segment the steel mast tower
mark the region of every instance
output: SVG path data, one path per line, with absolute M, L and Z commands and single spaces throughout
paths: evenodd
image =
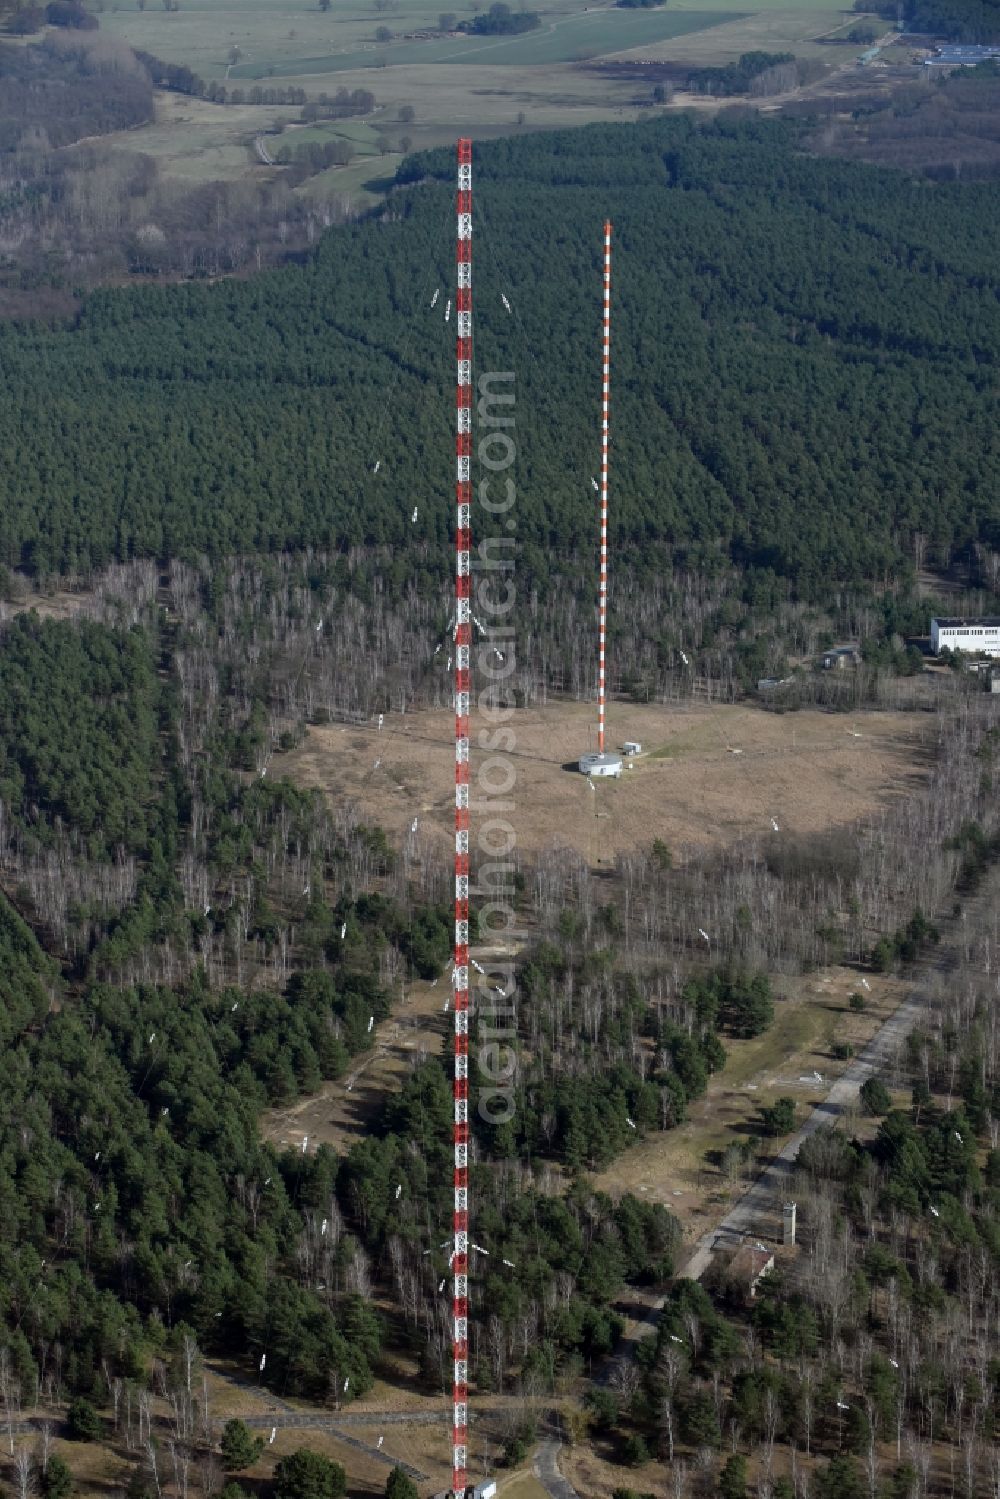
M 471 617 L 470 511 L 471 507 L 472 349 L 472 141 L 463 137 L 457 143 L 456 436 L 456 539 L 454 695 L 455 703 L 455 870 L 453 1146 L 454 1150 L 454 1193 L 452 1269 L 453 1364 L 452 1485 L 454 1495 L 464 1496 L 467 1476 L 468 1391 L 468 1264 L 469 1242 L 468 1179 L 469 860 L 469 736 Z
M 600 484 L 591 480 L 599 493 L 600 527 L 598 603 L 598 621 L 599 637 L 597 693 L 598 701 L 598 723 L 597 750 L 584 753 L 578 761 L 578 769 L 589 778 L 621 777 L 623 768 L 622 755 L 605 749 L 607 588 L 608 572 L 608 478 L 609 444 L 610 346 L 611 283 L 611 247 L 612 223 L 606 219 L 603 229 L 602 376 Z
M 598 754 L 603 756 L 605 749 L 605 676 L 608 562 L 607 551 L 609 424 L 611 250 L 612 223 L 607 219 L 604 224 L 603 302 L 602 337 L 602 406 L 601 435 L 599 622 L 598 702 Z

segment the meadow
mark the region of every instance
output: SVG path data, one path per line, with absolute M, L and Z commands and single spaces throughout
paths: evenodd
M 768 0 L 726 12 L 711 0 L 691 0 L 681 8 L 629 11 L 606 5 L 581 5 L 580 0 L 549 0 L 541 10 L 542 28 L 516 37 L 437 37 L 403 40 L 403 33 L 437 30 L 442 9 L 431 0 L 377 0 L 377 5 L 335 0 L 325 13 L 311 0 L 240 0 L 188 0 L 178 12 L 138 6 L 138 0 L 126 0 L 101 14 L 102 29 L 156 55 L 189 66 L 206 79 L 255 80 L 270 77 L 311 79 L 352 69 L 465 64 L 531 68 L 660 47 L 681 38 L 699 59 L 711 63 L 715 47 L 711 33 L 719 26 L 758 21 L 758 29 L 780 41 L 820 36 L 850 22 L 853 12 L 830 5 L 829 0 Z M 384 45 L 375 43 L 375 30 L 382 24 L 401 39 Z M 482 7 L 466 1 L 453 12 L 460 21 Z
M 296 57 L 277 65 L 259 61 L 232 67 L 230 78 L 304 77 L 367 68 L 419 65 L 501 65 L 511 67 L 529 67 L 578 61 L 649 45 L 741 18 L 738 12 L 643 10 L 627 11 L 594 9 L 566 16 L 544 24 L 538 31 L 512 36 L 474 37 L 451 35 L 439 39 L 403 40 L 397 43 L 375 44 L 318 57 Z
M 230 90 L 275 82 L 302 88 L 310 98 L 342 87 L 371 89 L 378 102 L 375 114 L 359 126 L 358 154 L 383 157 L 380 167 L 360 159 L 311 178 L 296 191 L 315 200 L 334 197 L 362 208 L 371 204 L 402 153 L 447 143 L 464 131 L 480 139 L 526 129 L 561 128 L 604 120 L 635 121 L 655 105 L 642 77 L 592 65 L 611 57 L 617 62 L 728 63 L 747 50 L 787 51 L 836 66 L 852 61 L 859 49 L 836 41 L 858 17 L 823 0 L 763 0 L 726 11 L 714 0 L 687 0 L 683 7 L 633 11 L 575 0 L 547 0 L 539 30 L 517 36 L 477 37 L 437 34 L 442 12 L 436 0 L 334 0 L 326 12 L 313 0 L 188 0 L 170 12 L 145 0 L 122 0 L 101 14 L 101 30 L 166 60 L 187 65 L 206 81 L 223 81 Z M 295 120 L 295 109 L 244 104 L 221 107 L 177 96 L 162 97 L 156 125 L 117 138 L 120 149 L 149 153 L 169 175 L 189 179 L 260 179 L 265 172 L 253 149 L 254 135 Z M 460 21 L 483 6 L 466 0 L 453 12 Z M 716 101 L 684 96 L 678 103 L 717 108 Z M 376 30 L 383 25 L 394 35 L 390 42 L 376 43 Z M 399 111 L 414 115 L 403 124 Z

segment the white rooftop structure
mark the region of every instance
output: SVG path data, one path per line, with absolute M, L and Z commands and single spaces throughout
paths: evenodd
M 934 618 L 931 622 L 931 646 L 934 654 L 939 655 L 943 649 L 1000 657 L 1000 616 Z
M 593 752 L 582 755 L 578 763 L 579 771 L 589 777 L 608 777 L 619 778 L 623 770 L 623 761 L 621 755 L 611 752 Z

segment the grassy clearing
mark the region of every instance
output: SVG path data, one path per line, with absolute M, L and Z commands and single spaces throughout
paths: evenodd
M 376 131 L 367 123 L 355 121 L 341 124 L 332 122 L 292 128 L 284 133 L 280 141 L 280 148 L 292 148 L 312 144 L 324 145 L 338 140 L 347 141 L 360 153 L 371 155 L 378 153 L 379 148 Z
M 531 1473 L 519 1473 L 506 1480 L 502 1480 L 498 1487 L 498 1493 L 505 1499 L 546 1499 L 547 1492 Z
M 380 103 L 372 123 L 396 139 L 401 132 L 412 139 L 414 149 L 451 144 L 459 133 L 469 132 L 478 140 L 514 133 L 520 129 L 563 128 L 605 120 L 633 121 L 645 112 L 638 106 L 639 92 L 634 81 L 606 77 L 570 64 L 517 68 L 499 65 L 446 70 L 433 66 L 411 65 L 373 71 L 368 67 L 336 75 L 335 87 L 371 89 Z M 330 87 L 313 76 L 284 79 L 314 94 L 318 87 Z M 413 106 L 416 119 L 404 125 L 397 123 L 400 106 Z
M 175 94 L 160 94 L 157 98 L 156 120 L 147 126 L 105 137 L 107 144 L 119 150 L 145 154 L 154 158 L 165 175 L 189 182 L 259 178 L 263 170 L 254 155 L 252 142 L 255 136 L 294 115 L 297 111 L 279 107 L 222 106 Z
M 651 1134 L 631 1148 L 596 1179 L 598 1187 L 611 1192 L 628 1191 L 663 1204 L 682 1221 L 687 1243 L 697 1238 L 747 1184 L 728 1182 L 718 1163 L 726 1147 L 757 1132 L 759 1109 L 783 1095 L 796 1099 L 798 1122 L 826 1095 L 828 1085 L 849 1063 L 832 1055 L 833 1041 L 847 1041 L 857 1052 L 901 1002 L 907 989 L 899 978 L 873 977 L 863 1013 L 850 1010 L 849 995 L 860 987 L 857 972 L 847 967 L 832 967 L 810 975 L 781 981 L 774 1023 L 764 1035 L 748 1040 L 726 1040 L 727 1061 L 723 1071 L 711 1079 L 707 1096 L 693 1105 L 687 1123 L 672 1132 Z M 761 1140 L 763 1150 L 781 1143 Z M 824 1084 L 815 1083 L 812 1073 L 819 1072 Z
M 519 845 L 529 854 L 558 841 L 575 847 L 594 867 L 660 837 L 679 856 L 687 846 L 725 846 L 744 834 L 770 834 L 772 816 L 780 821 L 781 836 L 806 835 L 849 824 L 911 790 L 923 781 L 932 754 L 925 715 L 874 713 L 860 717 L 862 737 L 854 740 L 843 717 L 811 710 L 780 716 L 749 707 L 614 704 L 612 740 L 637 739 L 647 751 L 620 781 L 600 784 L 593 793 L 579 773 L 563 769 L 592 744 L 593 712 L 588 704 L 551 702 L 541 709 L 518 710 L 511 724 L 516 733 L 519 789 L 516 823 Z M 274 766 L 300 784 L 322 790 L 336 807 L 350 801 L 378 820 L 391 836 L 403 835 L 419 806 L 422 837 L 450 846 L 454 791 L 447 752 L 454 721 L 443 711 L 387 716 L 381 738 L 376 727 L 313 726 L 298 749 L 280 757 Z M 675 744 L 683 748 L 674 758 L 654 754 Z M 381 758 L 378 774 L 368 772 L 376 757 Z M 727 746 L 741 748 L 740 756 L 727 753 Z
M 730 1089 L 743 1088 L 756 1076 L 774 1071 L 784 1060 L 797 1055 L 812 1055 L 821 1043 L 824 1032 L 824 1016 L 818 1008 L 807 1004 L 787 1002 L 777 1006 L 775 1020 L 766 1034 L 751 1041 L 729 1041 L 727 1045 L 728 1057 L 721 1081 Z
M 354 207 L 363 209 L 374 205 L 391 185 L 392 175 L 402 157 L 397 153 L 390 153 L 383 157 L 361 156 L 346 167 L 332 167 L 306 180 L 297 190 L 303 196 L 322 201 L 328 201 L 341 195 L 349 199 Z
M 639 1494 L 653 1494 L 664 1499 L 674 1490 L 671 1480 L 671 1470 L 666 1463 L 657 1461 L 645 1464 L 640 1469 L 626 1469 L 610 1455 L 608 1445 L 601 1454 L 589 1442 L 561 1448 L 559 1455 L 559 1467 L 579 1495 L 586 1495 L 588 1499 L 609 1499 L 615 1490 L 624 1484 L 633 1487 Z

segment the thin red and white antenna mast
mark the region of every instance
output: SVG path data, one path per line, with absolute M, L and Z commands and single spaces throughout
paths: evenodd
M 605 749 L 605 719 L 606 681 L 605 677 L 608 563 L 607 554 L 610 354 L 611 270 L 611 246 L 612 224 L 606 219 L 604 226 L 602 351 L 602 405 L 601 434 L 600 511 L 599 638 L 598 685 L 598 753 L 603 754 Z
M 455 700 L 455 885 L 453 1146 L 454 1150 L 453 1271 L 453 1362 L 452 1489 L 461 1498 L 466 1486 L 468 1414 L 468 1263 L 469 1241 L 468 1177 L 469 863 L 469 732 L 471 620 L 470 512 L 471 504 L 472 338 L 472 141 L 462 138 L 457 144 L 457 219 L 456 360 L 457 374 L 456 427 L 456 540 L 454 696 Z

